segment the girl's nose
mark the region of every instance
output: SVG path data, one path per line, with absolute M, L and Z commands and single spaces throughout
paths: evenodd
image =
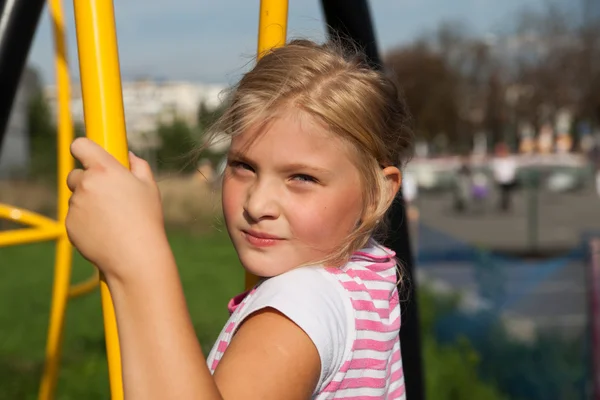
M 248 191 L 244 207 L 244 211 L 250 219 L 257 222 L 266 219 L 277 219 L 280 214 L 280 210 L 278 198 L 275 188 L 266 182 L 262 182 L 258 181 Z

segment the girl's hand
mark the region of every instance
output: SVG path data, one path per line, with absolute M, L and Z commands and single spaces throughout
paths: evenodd
M 131 270 L 141 265 L 140 260 L 148 259 L 153 251 L 168 245 L 165 233 L 159 189 L 147 162 L 131 154 L 129 158 L 131 171 L 126 168 L 96 143 L 86 138 L 78 138 L 71 145 L 71 154 L 82 163 L 84 169 L 75 169 L 68 175 L 67 184 L 72 192 L 66 222 L 67 233 L 71 241 L 84 257 L 94 264 L 109 278 L 123 279 L 144 272 Z

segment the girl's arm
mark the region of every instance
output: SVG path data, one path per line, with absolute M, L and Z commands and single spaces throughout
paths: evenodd
M 317 383 L 320 372 L 320 358 L 314 345 L 307 335 L 295 324 L 274 310 L 270 309 L 257 312 L 245 321 L 230 344 L 213 377 L 209 371 L 189 315 L 173 256 L 166 242 L 147 246 L 154 251 L 148 253 L 148 259 L 140 260 L 148 272 L 134 281 L 126 282 L 115 280 L 109 282 L 116 313 L 122 357 L 125 396 L 127 400 L 177 399 L 249 399 L 309 399 Z
M 125 399 L 131 400 L 142 399 L 222 399 L 215 383 L 206 366 L 204 357 L 190 318 L 172 254 L 165 243 L 147 247 L 154 250 L 147 260 L 138 260 L 149 272 L 129 281 L 107 278 L 113 301 L 117 322 L 121 353 L 123 380 Z
M 126 400 L 266 399 L 305 399 L 310 397 L 320 374 L 320 359 L 313 343 L 298 326 L 274 311 L 257 313 L 246 320 L 232 341 L 214 377 L 209 372 L 189 315 L 175 261 L 166 237 L 159 191 L 148 164 L 135 156 L 130 157 L 131 172 L 125 168 L 113 157 L 89 139 L 79 137 L 71 146 L 72 155 L 81 162 L 84 168 L 71 171 L 66 183 L 73 193 L 66 221 L 66 229 L 71 241 L 85 258 L 97 266 L 105 274 L 113 299 L 119 332 L 125 396 Z

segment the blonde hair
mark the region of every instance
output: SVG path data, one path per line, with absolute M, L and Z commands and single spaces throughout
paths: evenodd
M 267 52 L 232 90 L 229 106 L 210 131 L 218 134 L 237 135 L 252 126 L 265 123 L 279 111 L 291 106 L 301 110 L 327 126 L 329 130 L 351 145 L 357 167 L 361 176 L 364 208 L 361 219 L 357 227 L 335 251 L 320 262 L 326 265 L 342 266 L 353 252 L 363 247 L 376 230 L 381 231 L 385 215 L 393 200 L 381 168 L 388 166 L 403 166 L 412 151 L 412 134 L 408 124 L 409 117 L 406 105 L 399 95 L 396 85 L 381 72 L 371 68 L 361 53 L 338 42 L 329 42 L 321 45 L 305 40 L 295 40 L 282 47 Z

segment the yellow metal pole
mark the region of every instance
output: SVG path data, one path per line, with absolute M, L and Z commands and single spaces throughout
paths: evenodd
M 128 153 L 125 126 L 114 11 L 112 0 L 74 0 L 74 5 L 81 80 L 86 130 L 88 137 L 101 145 L 124 165 L 128 167 Z M 116 322 L 112 300 L 105 279 L 101 277 L 100 288 L 101 292 L 109 370 L 111 400 L 123 400 L 121 359 Z
M 62 8 L 61 0 L 49 0 L 49 7 L 54 32 L 56 76 L 58 103 L 58 136 L 57 140 L 58 162 L 57 178 L 58 182 L 58 223 L 63 227 L 67 212 L 70 193 L 66 185 L 66 178 L 68 174 L 74 167 L 74 161 L 69 152 L 69 147 L 74 138 L 72 118 L 70 112 L 70 81 L 65 36 L 64 14 Z M 58 376 L 63 337 L 66 308 L 68 300 L 72 266 L 72 247 L 64 230 L 57 241 L 55 260 L 54 281 L 52 295 L 49 327 L 47 340 L 45 364 L 40 387 L 39 400 L 49 400 L 54 398 Z
M 95 272 L 92 277 L 91 277 L 86 280 L 71 286 L 69 290 L 69 298 L 73 298 L 81 296 L 91 292 L 98 286 L 99 280 L 99 271 L 95 268 Z
M 22 228 L 4 232 L 0 232 L 0 247 L 6 247 L 41 242 L 58 239 L 64 234 L 64 229 L 58 226 L 54 227 L 32 228 Z
M 9 220 L 20 224 L 43 229 L 48 228 L 54 228 L 58 226 L 58 222 L 54 220 L 31 211 L 26 210 L 15 206 L 0 204 L 0 218 Z
M 286 42 L 287 30 L 288 8 L 288 0 L 261 0 L 260 5 L 257 57 L 259 58 L 266 52 L 275 47 L 283 46 Z
M 258 39 L 257 58 L 261 58 L 268 51 L 273 48 L 279 47 L 284 45 L 286 41 L 287 31 L 288 9 L 288 0 L 260 0 Z M 259 278 L 247 272 L 245 278 L 245 285 L 246 289 L 250 289 L 255 286 Z

